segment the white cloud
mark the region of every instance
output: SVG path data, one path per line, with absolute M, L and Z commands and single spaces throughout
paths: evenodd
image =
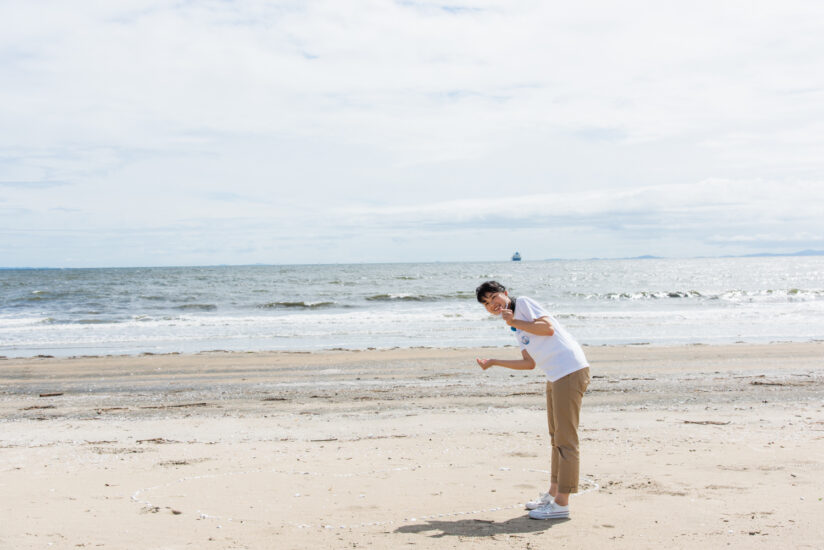
M 0 11 L 0 179 L 0 230 L 9 244 L 0 263 L 52 263 L 49 253 L 20 255 L 22 239 L 45 251 L 54 237 L 37 231 L 110 232 L 112 240 L 161 230 L 187 241 L 217 224 L 247 240 L 297 240 L 305 250 L 320 249 L 346 226 L 412 238 L 489 227 L 581 227 L 587 255 L 598 255 L 598 245 L 645 253 L 656 232 L 676 227 L 701 229 L 694 238 L 719 245 L 736 225 L 750 227 L 757 218 L 772 224 L 769 235 L 817 234 L 823 228 L 810 213 L 824 169 L 819 140 L 824 130 L 824 46 L 824 5 L 806 2 L 697 2 L 685 8 L 654 2 L 560 5 L 536 1 L 439 3 L 374 1 L 328 2 L 231 2 L 3 3 Z M 354 233 L 346 246 L 353 260 L 395 258 L 397 246 L 385 239 Z M 406 244 L 419 260 L 455 257 L 448 244 L 468 244 L 441 237 L 422 252 Z M 705 253 L 680 235 L 655 246 Z M 235 259 L 231 241 L 215 249 L 213 263 Z M 165 262 L 167 258 L 146 253 L 136 263 Z M 91 241 L 78 238 L 72 246 L 87 249 Z M 258 261 L 287 261 L 271 253 Z M 325 261 L 325 252 L 305 261 Z
M 465 220 L 498 217 L 515 220 L 534 215 L 585 215 L 624 212 L 682 212 L 686 214 L 708 210 L 728 211 L 732 209 L 745 209 L 765 216 L 770 219 L 791 213 L 797 217 L 817 218 L 820 213 L 820 201 L 824 201 L 824 182 L 798 182 L 783 184 L 757 180 L 733 180 L 711 179 L 691 184 L 677 184 L 636 187 L 628 189 L 607 189 L 577 193 L 550 193 L 511 197 L 501 196 L 437 202 L 422 206 L 393 206 L 365 209 L 352 212 L 369 218 L 376 215 L 392 218 L 408 216 L 412 219 L 456 219 Z

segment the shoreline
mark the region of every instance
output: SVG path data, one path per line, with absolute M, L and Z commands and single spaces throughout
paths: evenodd
M 461 350 L 465 351 L 495 349 L 516 349 L 517 346 L 510 344 L 496 345 L 451 346 L 390 346 L 386 347 L 374 346 L 363 348 L 336 347 L 312 349 L 262 349 L 246 350 L 214 349 L 191 352 L 183 351 L 153 352 L 148 350 L 130 353 L 110 353 L 65 355 L 59 354 L 41 353 L 30 355 L 0 355 L 0 361 L 10 361 L 42 359 L 61 360 L 110 358 L 134 358 L 154 356 L 197 356 L 213 354 L 261 355 L 276 354 L 354 353 L 385 352 L 427 350 Z M 804 340 L 743 341 L 709 343 L 703 342 L 681 343 L 636 342 L 612 344 L 580 344 L 585 350 L 602 349 L 615 349 L 640 347 L 669 349 L 675 348 L 710 347 L 726 348 L 732 346 L 758 346 L 824 344 L 824 339 L 813 338 Z
M 572 520 L 541 522 L 527 519 L 521 503 L 546 488 L 548 463 L 543 374 L 536 371 L 480 370 L 474 363 L 475 353 L 517 354 L 517 348 L 439 348 L 360 351 L 224 353 L 48 359 L 8 359 L 0 362 L 0 485 L 6 497 L 0 507 L 0 546 L 18 548 L 102 548 L 273 547 L 283 548 L 392 547 L 450 548 L 462 543 L 481 549 L 559 544 L 572 548 L 727 546 L 734 548 L 816 548 L 824 537 L 824 461 L 824 342 L 811 343 L 709 346 L 627 346 L 586 348 L 593 378 L 581 411 L 582 491 L 572 499 Z

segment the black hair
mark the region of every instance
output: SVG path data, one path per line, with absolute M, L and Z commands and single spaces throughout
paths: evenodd
M 493 280 L 491 280 L 483 283 L 476 288 L 476 297 L 479 303 L 484 303 L 484 300 L 488 294 L 494 294 L 500 292 L 506 292 L 506 288 L 501 284 Z

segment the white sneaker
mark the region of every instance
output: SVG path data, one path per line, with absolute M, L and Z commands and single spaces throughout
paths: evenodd
M 561 506 L 552 501 L 545 505 L 529 512 L 529 517 L 532 519 L 546 520 L 547 519 L 558 519 L 569 518 L 569 506 Z
M 526 509 L 530 510 L 534 510 L 544 506 L 549 503 L 554 502 L 554 497 L 548 493 L 542 493 L 535 499 L 530 501 L 525 504 Z

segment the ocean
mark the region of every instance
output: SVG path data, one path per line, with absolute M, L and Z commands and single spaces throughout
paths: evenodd
M 743 342 L 808 341 L 824 339 L 824 257 L 774 257 L 764 258 L 669 259 L 266 266 L 233 266 L 89 269 L 0 269 L 0 355 L 8 357 L 131 354 L 227 350 L 238 351 L 500 346 L 514 344 L 510 330 L 498 319 L 492 317 L 475 301 L 474 288 L 486 279 L 496 279 L 511 289 L 510 295 L 529 295 L 543 304 L 584 344 L 713 344 Z

